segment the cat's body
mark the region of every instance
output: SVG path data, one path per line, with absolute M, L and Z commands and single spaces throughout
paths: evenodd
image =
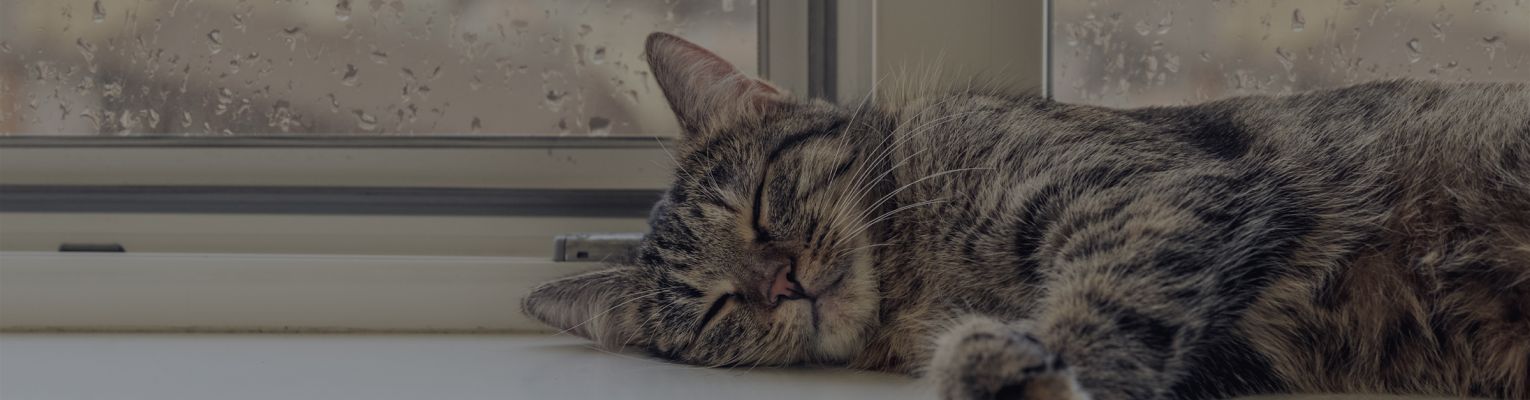
M 1530 398 L 1530 86 L 1522 84 L 1454 84 L 1390 81 L 1281 97 L 1244 97 L 1191 106 L 1121 110 L 1056 103 L 1037 97 L 963 91 L 910 94 L 850 108 L 788 100 L 679 39 L 658 35 L 649 41 L 650 62 L 688 133 L 676 185 L 655 211 L 652 231 L 635 265 L 545 284 L 525 304 L 529 314 L 611 345 L 634 344 L 662 357 L 705 365 L 816 363 L 929 375 L 950 398 L 1213 398 L 1271 392 L 1384 392 Z
M 1530 164 L 1519 158 L 1530 156 L 1530 87 L 1523 85 L 1453 84 L 1390 81 L 1284 97 L 1246 97 L 1193 106 L 1124 110 L 1058 104 L 1031 97 L 1004 98 L 966 93 L 917 100 L 892 113 L 896 126 L 928 126 L 927 131 L 891 130 L 908 145 L 896 149 L 892 158 L 911 160 L 891 175 L 896 186 L 953 169 L 987 167 L 994 170 L 951 173 L 924 181 L 895 196 L 894 206 L 940 198 L 942 202 L 892 215 L 876 257 L 883 293 L 883 321 L 915 320 L 889 324 L 857 365 L 905 371 L 922 368 L 930 349 L 920 344 L 946 327 L 927 324 L 974 312 L 1002 320 L 1039 319 L 1051 325 L 1106 309 L 1099 319 L 1041 334 L 1067 343 L 1133 335 L 1159 344 L 1165 359 L 1141 358 L 1117 375 L 1140 382 L 1171 382 L 1150 364 L 1209 360 L 1186 374 L 1199 384 L 1225 383 L 1233 394 L 1250 389 L 1473 393 L 1530 397 L 1530 274 Z M 1080 296 L 1084 303 L 1048 305 L 1067 294 Z

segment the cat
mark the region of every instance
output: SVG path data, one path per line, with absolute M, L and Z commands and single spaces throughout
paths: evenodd
M 792 97 L 768 83 L 748 77 L 711 52 L 675 36 L 655 32 L 646 40 L 646 60 L 684 131 L 676 154 L 675 182 L 651 213 L 650 230 L 631 263 L 541 284 L 521 304 L 526 315 L 607 346 L 640 348 L 662 359 L 703 366 L 830 365 L 929 377 L 941 397 L 951 399 L 1206 399 L 1270 393 L 1390 393 L 1530 398 L 1530 85 L 1520 83 L 1445 83 L 1391 80 L 1282 96 L 1246 96 L 1187 106 L 1117 109 L 1059 103 L 1042 97 L 977 87 L 941 91 L 886 93 L 844 106 Z

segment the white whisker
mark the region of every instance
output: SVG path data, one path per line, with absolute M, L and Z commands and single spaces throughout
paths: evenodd
M 662 292 L 665 289 L 654 289 L 640 292 L 598 313 L 594 314 L 587 319 L 579 323 L 559 331 L 554 334 L 556 335 L 567 334 L 572 331 L 585 325 L 592 321 L 605 315 L 628 303 Z

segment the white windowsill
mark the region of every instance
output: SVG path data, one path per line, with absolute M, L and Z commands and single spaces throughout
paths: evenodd
M 263 334 L 6 334 L 0 336 L 0 399 L 220 399 L 224 400 L 265 399 L 387 400 L 400 399 L 834 399 L 935 399 L 932 387 L 924 382 L 895 375 L 835 369 L 709 369 L 664 363 L 633 354 L 615 354 L 590 348 L 584 340 L 540 335 L 301 335 Z M 1390 396 L 1274 396 L 1283 399 L 1402 399 Z
M 774 398 L 935 399 L 928 385 L 902 376 L 832 369 L 709 369 L 665 363 L 634 354 L 618 354 L 595 349 L 582 339 L 540 334 L 459 334 L 467 332 L 530 331 L 547 330 L 519 314 L 519 300 L 536 282 L 600 267 L 591 263 L 556 263 L 537 258 L 503 257 L 383 256 L 235 254 L 107 254 L 0 251 L 0 330 L 45 332 L 0 334 L 0 399 L 376 399 L 606 399 Z M 163 331 L 334 332 L 439 332 L 431 334 L 183 334 Z M 97 331 L 147 330 L 161 333 L 47 333 L 53 329 Z M 1386 396 L 1286 396 L 1292 398 L 1394 399 Z
M 704 399 L 934 399 L 932 392 L 915 380 L 900 376 L 839 370 L 733 370 L 707 369 L 664 363 L 626 354 L 612 354 L 589 348 L 586 343 L 572 338 L 531 335 L 350 335 L 2 334 L 0 340 L 0 399 L 276 399 L 381 400 L 404 399 Z

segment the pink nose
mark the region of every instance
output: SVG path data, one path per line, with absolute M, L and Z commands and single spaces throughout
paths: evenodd
M 784 301 L 800 299 L 808 297 L 801 285 L 797 280 L 795 275 L 793 266 L 788 264 L 779 268 L 775 273 L 767 294 L 767 298 L 770 305 L 774 306 Z

